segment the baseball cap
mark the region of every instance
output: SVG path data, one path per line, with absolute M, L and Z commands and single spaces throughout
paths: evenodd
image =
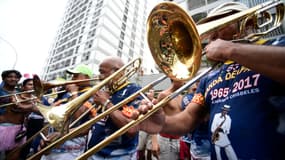
M 238 2 L 227 2 L 225 3 L 224 3 L 211 10 L 208 14 L 206 18 L 204 18 L 197 22 L 197 24 L 201 24 L 215 20 L 232 14 L 248 9 L 248 8 L 245 4 Z
M 81 73 L 79 74 L 84 74 L 88 76 L 90 77 L 88 78 L 92 78 L 93 76 L 93 72 L 91 68 L 84 64 L 81 64 L 77 66 L 73 69 L 69 69 L 68 68 L 67 73 L 73 74 L 77 74 Z

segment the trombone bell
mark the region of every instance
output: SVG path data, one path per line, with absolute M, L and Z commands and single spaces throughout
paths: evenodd
M 53 107 L 49 107 L 39 103 L 38 105 L 37 103 L 37 107 L 39 111 L 48 122 L 49 124 L 55 128 L 55 129 L 60 130 L 64 127 L 64 123 L 67 117 L 65 116 L 67 113 L 67 109 L 64 105 Z
M 172 3 L 165 2 L 157 5 L 152 11 L 148 18 L 147 25 L 148 43 L 153 57 L 156 63 L 169 78 L 176 80 L 188 80 L 192 78 L 198 70 L 200 66 L 200 62 L 201 58 L 202 48 L 199 35 L 194 22 L 190 16 L 184 11 Z

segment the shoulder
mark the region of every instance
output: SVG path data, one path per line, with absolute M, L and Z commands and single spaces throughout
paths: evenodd
M 129 83 L 129 84 L 120 89 L 115 92 L 114 92 L 112 96 L 115 97 L 127 97 L 132 94 L 141 89 L 142 88 L 138 85 L 134 83 Z
M 142 87 L 135 83 L 130 83 L 124 88 L 130 90 L 135 90 L 136 91 L 142 88 Z

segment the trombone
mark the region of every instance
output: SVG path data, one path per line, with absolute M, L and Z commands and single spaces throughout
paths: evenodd
M 19 100 L 17 96 L 23 94 L 30 94 L 34 92 L 34 90 L 29 90 L 27 91 L 26 91 L 15 93 L 10 94 L 2 96 L 0 96 L 0 99 L 3 99 L 11 97 L 15 97 L 16 101 L 17 102 L 14 102 L 3 104 L 0 105 L 0 108 L 5 107 L 12 105 L 14 105 L 20 103 L 29 101 L 37 99 L 35 98 L 30 98 L 22 100 Z
M 130 76 L 136 72 L 140 67 L 141 63 L 141 59 L 137 58 L 127 64 L 108 77 L 97 84 L 77 98 L 59 107 L 50 107 L 39 104 L 37 106 L 40 112 L 44 117 L 54 128 L 59 129 L 63 129 L 64 124 L 67 120 L 68 119 L 68 115 L 71 113 L 79 106 L 95 93 L 100 89 L 104 87 L 107 83 L 114 79 L 119 77 L 120 79 L 115 82 L 115 86 L 114 84 L 113 87 L 119 86 L 124 83 L 126 79 L 123 75 Z M 112 92 L 114 88 L 111 87 L 110 90 Z
M 43 105 L 38 106 L 39 110 L 52 126 L 59 130 L 63 128 L 65 128 L 65 123 L 67 120 L 70 113 L 84 102 L 96 92 L 100 89 L 104 87 L 106 84 L 115 79 L 117 79 L 117 80 L 109 90 L 112 92 L 118 87 L 121 85 L 135 73 L 137 72 L 140 67 L 141 63 L 141 59 L 140 58 L 136 58 L 115 72 L 111 75 L 94 86 L 86 92 L 81 95 L 75 99 L 61 106 L 57 107 L 47 107 Z M 30 157 L 27 159 L 38 159 L 44 152 L 48 151 L 58 145 L 62 143 L 66 140 L 74 137 L 82 132 L 82 128 L 86 129 L 87 128 L 94 124 L 93 119 L 99 120 L 105 116 L 106 115 L 100 115 L 102 114 L 98 115 L 94 118 L 86 122 L 82 125 L 80 127 L 74 128 L 75 129 L 67 134 L 66 134 L 41 150 Z M 104 112 L 109 111 L 111 110 L 109 109 Z M 81 127 L 84 126 L 86 127 Z
M 271 28 L 263 32 L 250 34 L 244 38 L 251 42 L 257 40 L 262 36 L 281 26 L 284 15 L 284 4 L 279 1 L 269 1 L 257 6 L 224 18 L 200 25 L 196 26 L 194 22 L 183 9 L 171 2 L 163 2 L 157 5 L 151 12 L 147 22 L 148 42 L 153 58 L 165 74 L 172 79 L 177 80 L 189 80 L 187 83 L 171 94 L 160 101 L 150 110 L 145 114 L 138 117 L 138 119 L 132 121 L 99 143 L 77 158 L 79 160 L 86 159 L 104 147 L 116 138 L 122 135 L 134 126 L 142 122 L 156 112 L 163 106 L 208 73 L 214 69 L 216 65 L 202 70 L 196 77 L 195 75 L 198 71 L 202 54 L 202 47 L 200 37 L 207 36 L 213 31 L 224 27 L 234 22 L 244 20 L 243 25 L 246 25 L 248 20 L 253 19 L 254 25 L 258 30 L 265 26 L 272 24 Z M 258 14 L 266 15 L 267 21 L 262 24 L 258 24 Z M 276 17 L 274 22 L 273 20 L 273 16 L 267 11 L 272 8 L 276 8 Z M 161 43 L 171 44 L 172 46 L 169 50 L 161 47 Z M 162 17 L 167 17 L 167 25 L 161 25 L 160 21 Z M 244 32 L 245 26 L 241 26 L 240 32 Z
M 34 90 L 34 94 L 38 97 L 42 97 L 45 92 L 50 89 L 53 88 L 61 86 L 65 86 L 71 84 L 76 84 L 84 82 L 93 81 L 100 81 L 100 78 L 98 77 L 93 78 L 89 79 L 79 80 L 73 80 L 62 82 L 54 82 L 56 83 L 45 82 L 41 81 L 39 77 L 37 76 L 39 75 L 34 75 L 33 78 Z
M 149 46 L 153 57 L 158 65 L 167 76 L 168 77 L 175 80 L 189 80 L 186 84 L 167 97 L 163 99 L 144 115 L 140 115 L 137 120 L 133 120 L 128 124 L 121 128 L 113 134 L 77 158 L 78 159 L 86 159 L 104 147 L 120 135 L 124 134 L 127 130 L 140 123 L 149 117 L 172 99 L 194 83 L 199 79 L 209 73 L 214 67 L 210 67 L 204 70 L 196 76 L 195 76 L 200 66 L 202 47 L 200 37 L 206 36 L 211 33 L 211 32 L 235 22 L 242 20 L 252 19 L 256 22 L 255 27 L 258 28 L 270 22 L 269 20 L 263 24 L 257 24 L 258 19 L 258 15 L 272 8 L 276 7 L 276 17 L 273 23 L 273 28 L 276 28 L 280 26 L 284 15 L 284 3 L 277 1 L 270 1 L 249 9 L 221 19 L 204 24 L 196 26 L 194 22 L 185 11 L 173 3 L 165 2 L 158 4 L 151 12 L 147 22 L 148 40 Z M 143 91 L 138 91 L 138 92 L 121 102 L 105 111 L 104 114 L 101 114 L 85 123 L 68 134 L 65 135 L 48 146 L 32 157 L 30 159 L 36 158 L 45 152 L 68 139 L 78 135 L 82 129 L 89 127 L 108 114 L 117 109 L 123 104 L 125 104 Z M 259 37 L 273 29 L 270 29 L 264 32 L 250 35 L 248 38 L 255 37 Z M 167 17 L 167 25 L 163 25 L 160 22 L 162 17 Z M 171 44 L 169 48 L 163 48 L 161 44 Z M 145 89 L 159 82 L 155 82 L 144 87 Z M 165 76 L 160 78 L 163 79 L 167 77 Z M 82 100 L 78 100 L 79 103 Z
M 50 96 L 52 95 L 61 93 L 66 92 L 65 90 L 59 91 L 55 93 L 45 94 L 44 93 L 48 90 L 55 87 L 63 86 L 71 84 L 76 84 L 84 82 L 93 81 L 100 81 L 100 78 L 98 77 L 92 78 L 92 79 L 76 80 L 67 81 L 63 82 L 59 82 L 55 83 L 45 82 L 41 81 L 39 77 L 36 75 L 34 75 L 33 80 L 34 90 L 30 90 L 16 93 L 10 94 L 8 95 L 0 96 L 0 98 L 15 97 L 16 101 L 17 102 L 13 102 L 0 105 L 0 108 L 9 106 L 24 102 L 36 100 L 37 98 Z M 36 96 L 35 97 L 29 98 L 23 100 L 19 100 L 17 96 L 23 94 L 30 94 L 28 93 L 32 93 Z

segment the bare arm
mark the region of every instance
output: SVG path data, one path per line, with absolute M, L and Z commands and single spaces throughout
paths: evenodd
M 132 120 L 130 119 L 125 116 L 124 115 L 122 112 L 122 111 L 117 110 L 115 111 L 110 114 L 110 118 L 112 119 L 114 124 L 119 128 L 120 128 L 127 124 Z M 135 130 L 132 129 L 128 130 L 127 134 L 130 136 L 132 136 L 136 134 L 138 132 Z M 108 104 L 108 108 L 112 107 L 113 105 L 114 104 L 110 103 Z
M 152 134 L 161 132 L 169 134 L 179 135 L 183 135 L 191 130 L 193 130 L 199 123 L 203 121 L 203 119 L 206 115 L 207 111 L 204 107 L 194 103 L 189 103 L 186 109 L 179 113 L 174 115 L 170 116 L 165 115 L 163 109 L 161 109 L 155 113 L 146 120 L 139 125 L 140 129 L 147 132 Z M 139 108 L 139 112 L 143 114 L 147 112 L 148 110 L 152 108 L 152 105 L 146 101 L 143 100 Z M 153 103 L 156 104 L 155 100 Z
M 123 112 L 119 110 L 116 110 L 109 115 L 109 116 L 112 120 L 113 123 L 119 128 L 120 128 L 129 123 L 132 119 L 128 118 L 129 117 L 124 116 Z M 106 109 L 113 107 L 115 104 L 112 103 L 109 99 L 110 97 L 108 93 L 103 91 L 97 91 L 94 95 L 94 102 L 105 107 L 106 107 Z M 130 129 L 129 131 L 128 129 L 127 135 L 132 136 L 134 136 L 137 132 L 138 131 L 134 129 Z
M 251 69 L 255 71 L 271 78 L 276 81 L 281 82 L 279 83 L 285 84 L 285 47 L 267 46 L 248 44 L 233 43 L 231 42 L 218 39 L 218 40 L 212 42 L 206 46 L 207 58 L 218 61 L 232 60 Z
M 205 107 L 199 105 L 195 103 L 189 103 L 187 107 L 181 112 L 172 116 L 166 116 L 165 120 L 165 124 L 164 124 L 162 129 L 161 132 L 171 134 L 179 135 L 183 135 L 195 129 L 197 125 L 201 123 L 206 115 L 206 111 Z

